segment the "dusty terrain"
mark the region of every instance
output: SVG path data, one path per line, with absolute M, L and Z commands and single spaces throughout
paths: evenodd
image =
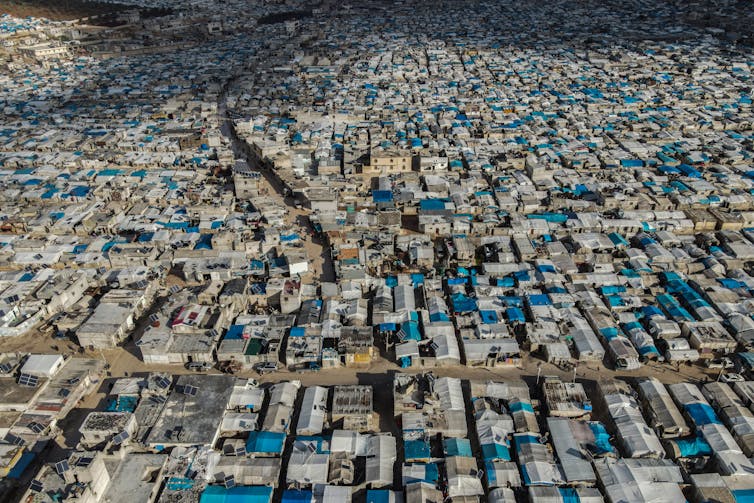
M 131 8 L 127 5 L 112 3 L 100 3 L 95 1 L 77 0 L 0 0 L 0 13 L 10 14 L 15 17 L 22 18 L 29 16 L 59 21 L 78 19 L 92 16 L 96 16 L 125 10 Z

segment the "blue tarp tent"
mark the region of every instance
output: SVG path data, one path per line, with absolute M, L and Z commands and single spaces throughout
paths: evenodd
M 721 424 L 721 422 L 710 405 L 700 402 L 696 402 L 684 405 L 684 408 L 691 418 L 697 428 L 709 424 Z
M 237 486 L 227 489 L 223 486 L 211 485 L 206 487 L 201 496 L 200 503 L 267 503 L 271 500 L 273 487 L 265 486 Z
M 438 199 L 424 199 L 420 201 L 420 211 L 441 211 L 445 209 L 445 201 Z
M 429 459 L 431 456 L 429 443 L 424 440 L 404 440 L 404 450 L 406 462 L 410 462 L 425 459 Z
M 518 412 L 522 412 L 534 413 L 534 410 L 531 404 L 529 402 L 518 400 L 509 404 L 510 411 L 513 413 Z
M 754 503 L 754 489 L 741 489 L 739 490 L 735 490 L 731 491 L 735 499 L 736 503 Z
M 480 314 L 483 324 L 494 324 L 498 322 L 497 312 L 488 310 L 480 310 Z
M 526 316 L 524 316 L 524 312 L 520 309 L 516 307 L 510 307 L 505 310 L 505 315 L 508 319 L 509 322 L 514 323 L 512 322 L 521 323 L 526 323 Z
M 373 198 L 373 202 L 378 203 L 387 203 L 393 201 L 393 195 L 392 191 L 386 190 L 374 190 L 372 193 Z
M 610 436 L 605 427 L 600 423 L 595 421 L 588 424 L 593 433 L 595 438 L 595 444 L 594 446 L 596 450 L 595 454 L 600 455 L 614 452 L 614 448 L 609 442 Z
M 401 327 L 397 334 L 397 335 L 401 341 L 410 340 L 421 341 L 421 334 L 419 328 L 418 322 L 411 320 L 402 323 Z
M 284 490 L 281 500 L 281 503 L 310 503 L 313 499 L 312 490 Z
M 477 304 L 476 300 L 467 296 L 462 293 L 457 293 L 452 295 L 451 300 L 453 306 L 453 310 L 457 313 L 466 313 L 474 311 L 477 309 Z
M 253 431 L 249 433 L 249 437 L 246 444 L 246 449 L 247 453 L 255 453 L 278 454 L 282 453 L 283 447 L 286 436 L 283 432 L 257 431 Z
M 673 440 L 677 447 L 679 453 L 681 457 L 696 457 L 709 456 L 713 454 L 710 444 L 701 436 L 693 436 L 695 437 L 682 438 Z
M 194 250 L 212 250 L 212 234 L 202 234 L 194 247 Z
M 530 306 L 542 306 L 551 304 L 549 297 L 545 294 L 536 294 L 532 295 L 528 295 L 527 300 Z
M 496 286 L 507 287 L 512 287 L 515 285 L 515 281 L 513 277 L 503 277 L 505 278 L 500 278 L 496 279 Z
M 28 451 L 23 453 L 20 459 L 16 463 L 13 467 L 8 473 L 6 477 L 9 479 L 20 479 L 23 475 L 27 468 L 32 462 L 37 455 L 33 452 Z
M 224 338 L 230 340 L 237 339 L 241 339 L 244 329 L 245 325 L 231 325 L 226 334 Z
M 454 456 L 473 457 L 470 441 L 468 439 L 456 438 L 448 438 L 443 440 L 443 445 L 445 456 Z
M 395 502 L 395 498 L 390 490 L 382 489 L 378 490 L 372 489 L 368 489 L 366 496 L 366 503 L 391 503 Z
M 510 461 L 511 459 L 509 448 L 507 446 L 500 443 L 489 443 L 481 445 L 481 447 L 484 461 L 494 461 L 499 460 Z

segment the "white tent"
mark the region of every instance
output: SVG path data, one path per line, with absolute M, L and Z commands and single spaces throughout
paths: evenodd
M 392 485 L 393 481 L 393 470 L 394 464 L 397 458 L 397 451 L 395 438 L 388 434 L 372 435 L 368 439 L 366 452 L 367 456 L 366 461 L 366 473 L 365 482 L 369 484 L 373 487 L 380 487 Z
M 361 456 L 366 455 L 369 437 L 363 436 L 359 433 L 355 431 L 345 430 L 334 430 L 331 437 L 330 444 L 330 450 L 332 453 L 341 452 L 345 452 L 353 456 Z
M 318 484 L 326 484 L 328 480 L 329 454 L 318 454 L 308 450 L 300 451 L 295 449 L 292 453 L 289 461 L 286 479 L 287 483 L 296 483 L 304 485 Z
M 496 488 L 490 492 L 488 499 L 489 503 L 516 503 L 515 495 L 512 489 L 508 488 Z
M 351 503 L 353 490 L 351 487 L 343 486 L 336 486 L 330 485 L 318 484 L 313 487 L 313 503 Z
M 487 484 L 489 488 L 504 487 L 521 487 L 521 481 L 519 471 L 516 464 L 511 461 L 491 461 L 486 463 Z
M 301 409 L 296 431 L 297 435 L 316 435 L 322 432 L 327 413 L 327 403 L 328 391 L 326 387 L 314 386 L 306 389 Z

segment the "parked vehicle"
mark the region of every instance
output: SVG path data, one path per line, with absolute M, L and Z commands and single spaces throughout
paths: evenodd
M 742 375 L 735 373 L 727 373 L 721 375 L 719 381 L 725 383 L 741 382 L 745 381 L 745 379 Z
M 212 367 L 212 365 L 206 362 L 188 362 L 185 366 L 188 370 L 196 372 L 205 372 L 209 371 Z
M 734 364 L 732 360 L 726 357 L 722 357 L 722 358 L 707 360 L 706 367 L 710 369 L 724 369 L 733 368 Z
M 278 364 L 275 362 L 266 362 L 258 364 L 255 369 L 259 375 L 263 375 L 269 373 L 274 372 L 278 370 Z

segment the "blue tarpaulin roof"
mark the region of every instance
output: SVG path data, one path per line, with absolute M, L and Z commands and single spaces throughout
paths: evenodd
M 681 457 L 696 457 L 709 456 L 713 454 L 710 444 L 701 436 L 694 436 L 692 437 L 676 439 L 674 441 L 677 447 Z
M 421 335 L 419 329 L 419 325 L 417 321 L 410 320 L 403 323 L 398 333 L 399 338 L 404 341 L 406 340 L 410 340 L 421 341 Z
M 481 447 L 484 461 L 494 461 L 499 460 L 510 461 L 511 459 L 510 452 L 507 446 L 500 443 L 490 443 L 481 445 Z
M 244 329 L 245 325 L 231 325 L 226 334 L 224 338 L 229 340 L 236 339 L 241 339 Z
M 603 424 L 595 421 L 588 424 L 593 433 L 595 438 L 595 442 L 594 446 L 596 450 L 595 454 L 600 455 L 614 452 L 614 448 L 609 441 L 610 436 Z
M 525 401 L 518 400 L 510 403 L 509 406 L 511 412 L 523 412 L 534 413 L 534 409 L 530 403 Z
M 443 444 L 445 455 L 446 457 L 451 456 L 473 457 L 470 441 L 468 439 L 456 438 L 448 438 L 443 440 Z
M 393 195 L 392 191 L 386 190 L 374 190 L 372 193 L 374 203 L 382 203 L 391 202 L 393 199 Z
M 700 402 L 696 402 L 684 405 L 684 408 L 692 419 L 696 427 L 698 427 L 709 424 L 721 424 L 721 423 L 711 406 L 705 403 Z
M 195 245 L 193 249 L 196 250 L 212 250 L 212 234 L 202 234 L 199 239 Z
M 493 324 L 498 322 L 497 312 L 488 310 L 480 310 L 480 314 L 483 324 Z
M 236 486 L 228 489 L 223 486 L 211 485 L 206 487 L 201 496 L 200 503 L 266 503 L 270 501 L 272 496 L 273 487 L 265 486 Z
M 500 278 L 496 279 L 496 284 L 497 286 L 506 287 L 512 287 L 515 285 L 515 281 L 513 277 L 503 277 L 505 278 Z
M 735 490 L 731 491 L 735 499 L 736 503 L 754 503 L 754 489 L 741 489 L 739 490 Z
M 379 490 L 371 489 L 367 490 L 366 499 L 366 503 L 391 503 L 391 490 Z
M 77 197 L 82 197 L 86 196 L 89 192 L 89 187 L 83 186 L 77 186 L 75 187 L 69 191 L 70 195 Z
M 284 490 L 281 500 L 281 503 L 308 503 L 313 500 L 312 490 Z
M 477 309 L 477 303 L 475 299 L 468 297 L 462 293 L 457 293 L 452 295 L 451 300 L 453 307 L 454 311 L 458 313 L 464 313 L 471 312 Z
M 286 436 L 283 432 L 257 431 L 253 431 L 249 433 L 249 437 L 246 444 L 246 451 L 249 453 L 266 453 L 270 454 L 277 453 L 281 453 Z
M 9 479 L 20 479 L 26 470 L 26 469 L 31 463 L 35 459 L 36 455 L 34 452 L 26 451 L 28 452 L 23 453 L 20 459 L 16 463 L 13 467 L 8 473 L 6 477 Z
M 532 295 L 528 295 L 527 298 L 529 305 L 533 306 L 537 306 L 550 305 L 551 303 L 549 297 L 545 294 L 536 294 Z
M 416 460 L 426 459 L 430 458 L 430 448 L 429 443 L 425 440 L 405 440 L 404 445 L 405 461 L 410 462 Z
M 440 199 L 424 199 L 420 201 L 420 210 L 427 211 L 436 211 L 445 209 L 445 202 Z

